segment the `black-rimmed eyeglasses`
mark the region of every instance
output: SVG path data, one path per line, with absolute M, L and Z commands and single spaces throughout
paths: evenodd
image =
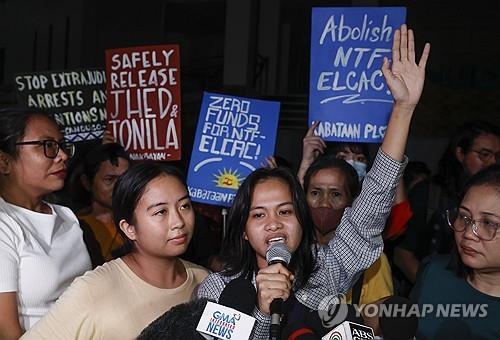
M 43 145 L 45 157 L 53 159 L 56 158 L 60 149 L 64 151 L 69 158 L 73 156 L 75 152 L 75 146 L 73 143 L 64 141 L 62 142 L 58 142 L 54 140 L 41 140 L 37 141 L 31 141 L 19 142 L 15 145 L 38 145 L 42 146 Z

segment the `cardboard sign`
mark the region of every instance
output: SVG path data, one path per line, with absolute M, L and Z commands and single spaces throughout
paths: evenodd
M 18 96 L 18 102 L 22 105 L 33 108 L 38 108 L 52 114 L 59 125 L 67 141 L 74 142 L 92 140 L 102 138 L 106 123 L 107 116 L 106 112 L 105 75 L 103 70 L 96 69 L 69 70 L 53 72 L 51 71 L 19 74 L 14 77 Z
M 200 112 L 194 144 L 190 162 L 187 181 L 191 199 L 198 202 L 226 206 L 230 206 L 241 183 L 249 173 L 259 167 L 266 157 L 274 154 L 280 106 L 279 102 L 266 101 L 205 92 Z
M 175 45 L 163 45 L 161 46 L 149 46 L 106 50 L 107 108 L 109 115 L 107 128 L 121 145 L 129 152 L 131 159 L 136 160 L 150 159 L 162 161 L 177 160 L 181 159 L 181 108 L 180 85 L 180 64 L 179 47 Z
M 313 8 L 312 17 L 310 86 L 309 113 L 309 126 L 315 121 L 321 121 L 316 130 L 316 134 L 326 140 L 331 141 L 380 142 L 383 138 L 392 107 L 393 99 L 381 71 L 383 57 L 391 58 L 391 53 L 394 31 L 405 22 L 406 9 L 393 7 L 389 8 L 379 7 L 360 8 L 352 7 L 350 8 Z

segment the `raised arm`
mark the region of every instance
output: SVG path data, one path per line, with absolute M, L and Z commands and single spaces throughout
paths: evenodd
M 415 108 L 420 98 L 423 88 L 425 76 L 425 69 L 430 50 L 430 44 L 426 43 L 420 60 L 417 65 L 415 58 L 415 52 L 414 35 L 412 30 L 407 30 L 406 25 L 402 25 L 400 30 L 395 30 L 392 52 L 392 65 L 385 57 L 382 68 L 382 71 L 388 86 L 394 98 L 394 104 L 387 129 L 385 135 L 381 148 L 388 156 L 398 161 L 402 161 L 407 140 L 411 119 Z
M 351 208 L 347 208 L 335 236 L 329 243 L 326 263 L 330 266 L 331 279 L 335 281 L 340 292 L 345 292 L 351 287 L 359 272 L 369 267 L 380 255 L 383 249 L 383 243 L 381 235 L 391 208 L 396 186 L 403 173 L 405 162 L 404 152 L 412 115 L 422 92 L 425 75 L 425 67 L 430 47 L 427 43 L 418 66 L 415 62 L 414 42 L 413 33 L 403 25 L 400 30 L 395 31 L 393 47 L 393 61 L 390 67 L 388 60 L 384 60 L 382 70 L 395 101 L 383 143 L 371 169 L 365 178 L 361 192 Z

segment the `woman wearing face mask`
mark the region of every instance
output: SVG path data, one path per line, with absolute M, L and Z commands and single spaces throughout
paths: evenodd
M 348 291 L 360 273 L 377 260 L 383 249 L 381 233 L 390 210 L 395 187 L 401 176 L 406 160 L 404 152 L 412 115 L 420 97 L 425 76 L 425 66 L 430 47 L 427 43 L 419 63 L 415 63 L 413 32 L 404 25 L 395 32 L 393 50 L 393 65 L 389 69 L 389 62 L 385 58 L 382 70 L 395 101 L 385 137 L 372 167 L 364 181 L 363 189 L 351 208 L 345 209 L 343 217 L 338 227 L 336 236 L 324 247 L 315 247 L 312 224 L 304 193 L 295 176 L 283 168 L 256 170 L 248 176 L 238 190 L 228 217 L 228 233 L 223 245 L 227 265 L 222 272 L 209 275 L 198 289 L 198 296 L 218 301 L 221 293 L 228 282 L 237 277 L 248 278 L 256 286 L 257 299 L 253 314 L 256 319 L 252 339 L 268 339 L 270 324 L 270 303 L 277 298 L 290 301 L 292 311 L 317 310 L 324 298 Z M 266 258 L 267 249 L 273 242 L 283 242 L 293 255 L 287 269 L 281 264 L 268 265 Z
M 24 331 L 29 329 L 48 311 L 50 307 L 75 278 L 90 269 L 90 260 L 82 238 L 82 233 L 75 215 L 69 208 L 44 201 L 45 196 L 63 188 L 66 175 L 67 162 L 74 152 L 74 144 L 65 142 L 55 121 L 48 115 L 40 112 L 15 109 L 5 109 L 0 112 L 0 339 L 18 339 Z
M 124 239 L 124 256 L 110 261 L 77 279 L 72 284 L 53 306 L 44 318 L 25 334 L 22 339 L 135 339 L 146 326 L 173 306 L 189 301 L 195 288 L 207 275 L 207 270 L 177 257 L 185 252 L 192 237 L 194 225 L 194 213 L 183 178 L 175 168 L 159 163 L 151 163 L 147 162 L 133 166 L 119 178 L 114 187 L 112 206 L 115 225 Z
M 307 170 L 320 155 L 334 155 L 336 158 L 344 160 L 354 168 L 358 176 L 359 182 L 362 182 L 369 168 L 369 152 L 368 145 L 363 143 L 349 143 L 339 142 L 327 144 L 321 137 L 313 134 L 320 121 L 316 121 L 308 130 L 303 140 L 303 155 L 297 175 L 301 184 L 304 185 L 304 177 Z M 400 181 L 397 188 L 393 206 L 391 212 L 384 234 L 384 240 L 391 241 L 403 234 L 409 221 L 413 214 L 408 200 L 406 194 L 403 181 Z
M 465 185 L 464 193 L 459 201 L 458 208 L 446 212 L 446 220 L 454 235 L 454 248 L 451 255 L 437 255 L 425 259 L 420 267 L 416 285 L 411 294 L 412 299 L 421 306 L 427 307 L 432 306 L 432 310 L 419 317 L 417 339 L 500 339 L 500 200 L 500 166 L 494 165 L 472 176 Z M 440 307 L 441 313 L 437 311 Z
M 360 187 L 356 171 L 343 160 L 338 159 L 333 155 L 324 155 L 315 160 L 306 173 L 304 179 L 304 189 L 314 224 L 315 237 L 321 245 L 326 245 L 334 236 L 345 209 L 351 206 L 354 200 L 358 195 Z M 360 277 L 346 296 L 346 303 L 360 305 L 376 303 L 380 303 L 386 298 L 394 294 L 391 270 L 386 256 L 383 252 L 379 259 L 372 264 Z M 373 328 L 376 334 L 380 334 L 377 318 L 365 318 L 365 324 Z

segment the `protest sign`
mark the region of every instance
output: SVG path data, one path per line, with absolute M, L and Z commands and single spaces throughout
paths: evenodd
M 105 76 L 103 70 L 95 69 L 52 71 L 19 74 L 14 77 L 18 96 L 18 102 L 22 105 L 32 108 L 37 108 L 52 114 L 59 125 L 67 141 L 74 142 L 92 140 L 102 138 L 103 133 L 106 126 L 106 111 Z
M 181 159 L 181 109 L 180 86 L 180 58 L 178 45 L 164 45 L 160 46 L 147 46 L 106 50 L 106 63 L 107 93 L 108 129 L 119 143 L 129 152 L 131 159 L 136 160 L 149 159 L 162 161 L 177 160 Z
M 391 52 L 394 31 L 405 22 L 406 8 L 393 8 L 375 7 L 363 8 L 352 7 L 348 8 L 313 8 L 312 17 L 310 87 L 309 110 L 309 126 L 315 121 L 321 121 L 315 133 L 328 141 L 339 141 L 380 142 L 384 135 L 393 100 L 381 71 L 383 57 L 391 58 Z
M 230 206 L 241 183 L 249 173 L 259 167 L 266 157 L 274 154 L 280 106 L 279 102 L 266 101 L 205 92 L 203 98 L 188 174 L 187 182 L 190 195 L 193 201 L 224 206 Z

